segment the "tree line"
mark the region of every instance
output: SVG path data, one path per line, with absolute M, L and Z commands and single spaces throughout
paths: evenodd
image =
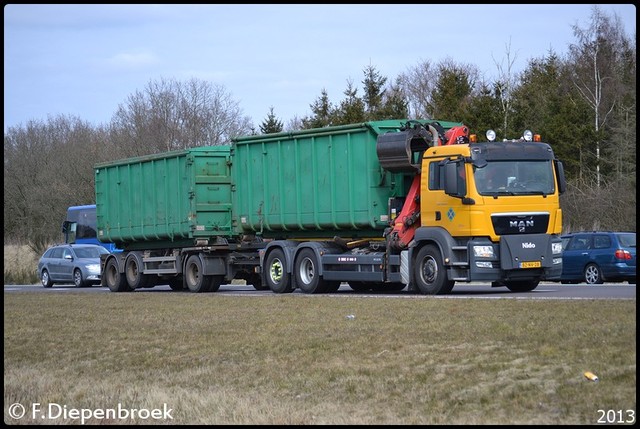
M 391 80 L 372 65 L 364 66 L 361 89 L 348 78 L 342 99 L 334 104 L 324 88 L 309 106 L 311 114 L 290 119 L 286 125 L 277 116 L 273 105 L 257 129 L 224 87 L 216 83 L 194 79 L 183 81 L 164 79 L 151 81 L 120 104 L 109 123 L 93 125 L 76 116 L 57 115 L 8 128 L 4 138 L 4 220 L 5 243 L 27 243 L 39 251 L 47 244 L 61 239 L 61 224 L 68 206 L 94 203 L 94 165 L 100 162 L 202 146 L 229 144 L 234 137 L 251 134 L 263 134 L 387 119 L 427 119 L 464 122 L 474 133 L 481 134 L 488 129 L 496 130 L 499 138 L 518 138 L 526 128 L 540 134 L 564 164 L 570 187 L 561 198 L 564 230 L 636 230 L 636 39 L 626 36 L 618 16 L 605 14 L 594 5 L 590 22 L 584 27 L 572 26 L 575 40 L 563 55 L 550 51 L 538 58 L 529 59 L 524 71 L 515 73 L 513 67 L 516 57 L 507 43 L 504 58 L 495 62 L 497 77 L 488 80 L 474 64 L 464 64 L 448 59 L 435 63 L 424 59 Z

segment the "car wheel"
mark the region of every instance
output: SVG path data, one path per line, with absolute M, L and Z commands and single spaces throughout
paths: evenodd
M 601 272 L 598 265 L 592 263 L 587 265 L 584 271 L 584 279 L 587 284 L 602 284 L 603 282 Z
M 52 287 L 54 283 L 52 282 L 48 272 L 46 269 L 42 271 L 41 276 L 41 282 L 43 286 L 43 287 L 48 288 Z
M 79 288 L 84 286 L 85 288 L 86 284 L 83 279 L 82 273 L 80 269 L 76 268 L 73 273 L 73 280 L 75 287 Z

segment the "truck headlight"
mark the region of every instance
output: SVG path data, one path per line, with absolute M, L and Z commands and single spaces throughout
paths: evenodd
M 473 246 L 473 250 L 474 254 L 475 257 L 490 258 L 496 257 L 495 256 L 493 246 L 481 245 L 477 245 L 479 246 Z
M 556 243 L 552 243 L 552 254 L 561 254 L 562 252 L 562 243 L 560 242 L 554 242 Z

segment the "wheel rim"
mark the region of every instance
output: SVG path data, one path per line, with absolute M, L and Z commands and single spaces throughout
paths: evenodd
M 189 285 L 195 285 L 199 284 L 200 274 L 197 264 L 193 263 L 191 263 L 187 272 L 188 282 Z
M 112 286 L 116 285 L 116 280 L 117 272 L 116 267 L 111 263 L 109 263 L 107 267 L 105 275 L 107 283 L 107 285 Z
M 429 257 L 424 260 L 422 267 L 421 274 L 423 282 L 427 284 L 431 284 L 435 282 L 438 274 L 438 269 L 436 261 L 431 257 Z
M 133 259 L 128 262 L 126 272 L 127 281 L 131 284 L 135 283 L 139 275 L 139 272 L 137 263 Z
M 598 270 L 597 268 L 593 266 L 588 266 L 585 272 L 585 279 L 588 284 L 593 284 L 597 282 L 598 278 Z
M 41 281 L 43 285 L 47 285 L 49 281 L 48 271 L 44 271 L 42 274 L 42 276 Z
M 80 271 L 76 270 L 75 272 L 74 270 L 74 282 L 76 286 L 80 286 L 82 282 L 82 276 Z
M 299 270 L 300 280 L 306 284 L 310 284 L 313 280 L 315 276 L 315 272 L 314 263 L 308 258 L 306 258 L 301 262 Z
M 269 273 L 271 281 L 276 284 L 282 281 L 283 277 L 283 267 L 282 263 L 280 259 L 275 259 L 271 262 Z

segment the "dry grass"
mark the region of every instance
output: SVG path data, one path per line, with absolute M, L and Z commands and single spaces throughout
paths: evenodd
M 4 284 L 34 284 L 39 283 L 39 278 L 36 272 L 38 261 L 41 255 L 37 254 L 27 245 L 8 245 L 4 244 Z
M 5 421 L 14 424 L 63 424 L 80 422 L 70 418 L 44 419 L 30 412 L 33 403 L 56 404 L 72 409 L 139 408 L 154 409 L 171 408 L 173 420 L 89 419 L 87 423 L 118 424 L 419 424 L 597 424 L 600 410 L 636 410 L 636 300 L 583 301 L 406 299 L 300 295 L 244 296 L 205 295 L 171 292 L 152 294 L 89 294 L 70 291 L 63 293 L 6 293 L 4 303 L 4 389 Z M 8 406 L 19 401 L 30 411 L 20 420 L 9 419 Z M 582 375 L 586 370 L 598 374 L 600 381 L 591 383 Z

